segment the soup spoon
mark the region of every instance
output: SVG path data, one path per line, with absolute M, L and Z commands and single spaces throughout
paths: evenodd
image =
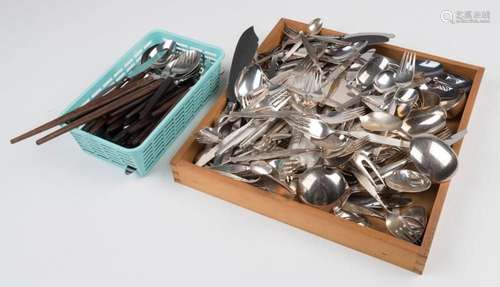
M 328 169 L 321 166 L 317 166 L 306 170 L 304 173 L 299 175 L 298 184 L 298 195 L 300 200 L 306 204 L 324 209 L 331 210 L 342 205 L 348 197 L 350 193 L 347 183 L 342 173 L 336 169 Z

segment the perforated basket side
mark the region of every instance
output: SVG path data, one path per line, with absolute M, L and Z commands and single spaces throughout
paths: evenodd
M 220 63 L 212 72 L 208 74 L 203 83 L 201 83 L 192 89 L 187 97 L 184 98 L 169 115 L 169 119 L 162 122 L 165 124 L 159 128 L 160 132 L 147 139 L 147 146 L 144 150 L 143 158 L 144 156 L 145 171 L 148 172 L 160 158 L 163 153 L 167 150 L 176 138 L 197 113 L 206 101 L 210 95 L 214 94 L 217 90 L 219 81 Z

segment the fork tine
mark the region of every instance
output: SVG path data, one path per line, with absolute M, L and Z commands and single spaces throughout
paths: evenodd
M 436 137 L 440 138 L 441 140 L 445 140 L 451 137 L 452 133 L 450 129 L 447 127 L 446 127 L 441 130 L 441 131 L 436 134 Z
M 408 72 L 410 70 L 410 66 L 412 61 L 412 52 L 409 52 L 408 50 L 407 55 L 405 66 L 405 68 Z
M 361 110 L 360 107 L 354 107 L 356 108 L 347 109 L 341 112 L 338 113 L 346 113 L 355 112 Z
M 355 152 L 368 143 L 368 137 L 362 137 L 364 138 L 357 139 L 352 142 L 351 145 L 348 146 L 344 149 L 339 152 L 336 156 L 341 157 L 343 157 L 351 154 Z
M 406 60 L 408 55 L 408 51 L 405 51 L 402 56 L 400 63 L 400 72 L 403 72 L 405 67 Z
M 363 107 L 356 107 L 358 108 L 354 108 L 349 110 L 344 111 L 345 114 L 357 114 L 361 113 L 365 111 L 365 108 Z
M 407 51 L 406 50 L 406 55 L 403 71 L 407 71 L 409 68 L 411 60 L 411 52 Z
M 342 121 L 345 121 L 343 122 L 355 119 L 359 117 L 360 116 L 362 115 L 359 113 L 351 113 L 353 114 L 345 115 L 342 119 Z
M 302 127 L 305 125 L 300 121 L 297 120 L 295 116 L 290 116 L 285 118 L 285 121 L 295 128 Z
M 413 56 L 412 67 L 411 71 L 412 69 L 412 74 L 416 73 L 415 72 L 416 62 L 416 54 L 414 51 Z

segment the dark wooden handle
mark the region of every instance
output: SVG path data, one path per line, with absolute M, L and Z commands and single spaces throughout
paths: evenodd
M 95 98 L 84 105 L 74 110 L 48 122 L 38 127 L 9 140 L 12 144 L 18 142 L 56 126 L 75 119 L 84 115 L 105 105 L 114 101 L 139 89 L 155 81 L 150 77 L 147 78 L 143 78 L 129 83 L 121 88 L 114 89 L 108 93 L 100 97 Z
M 154 117 L 159 116 L 168 111 L 189 91 L 188 87 L 183 87 L 168 95 L 168 96 L 165 101 L 154 110 L 152 111 L 151 115 Z
M 153 96 L 148 99 L 144 108 L 140 113 L 140 114 L 139 118 L 142 119 L 148 116 L 154 107 L 156 103 L 160 100 L 162 95 L 171 88 L 172 85 L 174 81 L 174 79 L 169 77 L 162 81 L 162 83 L 159 88 L 154 94 Z
M 43 137 L 36 141 L 38 145 L 42 144 L 79 126 L 95 119 L 105 114 L 110 112 L 138 99 L 146 96 L 159 87 L 161 81 L 156 80 L 150 84 L 139 89 L 135 92 L 119 99 L 105 106 L 95 110 L 73 121 L 67 125 Z

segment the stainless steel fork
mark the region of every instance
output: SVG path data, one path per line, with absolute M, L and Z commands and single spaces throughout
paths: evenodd
M 407 87 L 412 83 L 414 76 L 415 72 L 416 54 L 415 52 L 405 51 L 401 59 L 399 70 L 396 75 L 395 80 L 396 85 L 401 88 Z
M 249 118 L 280 118 L 297 117 L 318 119 L 322 121 L 327 124 L 338 124 L 346 122 L 357 118 L 365 114 L 365 107 L 356 107 L 358 108 L 349 109 L 339 112 L 338 112 L 332 116 L 324 115 L 316 115 L 287 110 L 285 111 L 264 111 L 260 112 L 255 110 L 239 112 L 234 112 L 229 115 L 230 118 L 238 118 L 242 117 Z

